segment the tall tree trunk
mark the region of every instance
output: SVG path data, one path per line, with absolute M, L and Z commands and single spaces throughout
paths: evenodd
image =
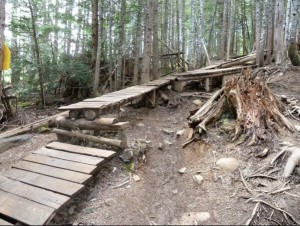
M 162 35 L 162 39 L 166 45 L 165 47 L 162 42 L 162 48 L 160 49 L 164 50 L 164 53 L 168 53 L 168 51 L 169 51 L 167 47 L 168 45 L 168 39 L 169 21 L 169 0 L 164 0 L 164 19 Z M 168 60 L 164 60 L 164 66 L 166 69 L 169 65 L 169 64 Z
M 269 64 L 271 63 L 272 55 L 274 35 L 274 14 L 275 0 L 269 0 L 267 5 L 268 11 L 268 17 L 267 15 L 268 20 L 268 24 L 267 41 L 267 52 L 266 63 Z
M 261 61 L 260 56 L 261 47 L 260 45 L 261 29 L 261 11 L 260 0 L 255 0 L 256 4 L 256 36 L 256 42 L 255 40 L 256 46 L 256 61 L 257 65 L 259 65 Z
M 297 34 L 298 15 L 298 10 L 300 2 L 299 0 L 291 0 L 291 27 L 290 32 L 289 43 L 294 43 L 296 42 Z
M 145 23 L 146 27 L 144 41 L 144 51 L 143 56 L 142 69 L 141 82 L 144 83 L 150 81 L 150 75 L 151 57 L 151 53 L 152 45 L 151 47 L 152 42 L 153 22 L 153 0 L 148 0 L 147 3 L 147 10 L 145 18 Z
M 100 71 L 102 51 L 102 38 L 101 40 L 103 29 L 102 31 L 102 27 L 101 26 L 98 32 L 98 39 L 97 50 L 96 63 L 94 72 L 93 83 L 93 94 L 94 96 L 98 96 L 99 81 L 100 75 Z M 103 7 L 99 14 L 99 20 L 102 21 L 103 19 Z M 103 0 L 102 3 L 103 5 Z
M 203 0 L 199 0 L 199 5 L 198 10 L 199 8 L 198 17 L 198 27 L 197 42 L 196 50 L 197 56 L 197 68 L 203 67 L 202 66 L 202 62 L 203 56 L 202 58 L 203 48 L 203 33 L 204 35 L 203 28 Z
M 221 58 L 224 59 L 225 59 L 226 53 L 227 40 L 228 22 L 228 0 L 224 0 L 223 7 L 223 15 L 222 26 L 221 43 Z
M 267 29 L 267 14 L 268 10 L 266 6 L 267 2 L 267 0 L 264 0 L 263 3 L 263 10 L 261 11 L 262 15 L 261 14 L 262 20 L 261 30 L 260 41 L 260 52 L 257 53 L 261 56 L 259 56 L 259 65 L 260 67 L 264 66 L 264 56 L 265 44 Z
M 210 29 L 208 39 L 207 48 L 208 54 L 212 55 L 212 50 L 211 52 L 212 46 L 213 42 L 214 43 L 212 39 L 213 35 L 213 32 L 215 28 L 216 17 L 217 13 L 218 4 L 218 0 L 215 0 L 214 7 L 214 13 L 212 19 L 211 17 L 212 21 L 210 27 Z
M 281 64 L 283 60 L 283 47 L 284 49 L 283 36 L 283 0 L 276 0 L 275 7 L 275 17 L 274 24 L 275 22 L 274 29 L 274 47 L 275 63 L 277 64 Z
M 92 0 L 92 68 L 95 74 L 95 67 L 97 58 L 98 36 L 99 23 L 98 18 L 98 5 L 99 0 Z
M 31 18 L 32 33 L 33 37 L 34 45 L 36 60 L 38 71 L 40 88 L 40 92 L 42 104 L 45 108 L 46 104 L 45 102 L 44 87 L 44 72 L 42 63 L 40 55 L 40 50 L 38 42 L 36 26 L 36 20 L 35 15 L 34 13 L 36 9 L 33 4 L 32 0 L 28 0 L 28 2 Z
M 77 56 L 79 52 L 79 48 L 81 41 L 82 26 L 83 20 L 82 7 L 80 5 L 82 1 L 83 0 L 79 0 L 78 5 L 77 3 L 78 12 L 78 16 L 77 20 L 78 26 L 78 30 L 76 39 L 75 44 L 75 51 L 74 55 Z M 59 1 L 57 0 L 56 0 L 57 2 Z
M 186 43 L 185 45 L 186 39 L 186 28 L 185 24 L 186 18 L 186 12 L 185 14 L 186 8 L 186 0 L 182 0 L 182 20 L 181 24 L 182 32 L 182 46 L 181 44 L 182 52 L 183 52 L 182 59 L 183 71 L 186 71 L 185 54 L 186 54 Z
M 245 0 L 243 0 L 241 4 L 242 4 L 242 21 L 241 19 L 242 23 L 242 32 L 243 40 L 242 38 L 243 42 L 243 55 L 246 55 L 248 51 L 247 52 L 246 37 L 246 29 L 247 19 L 246 14 L 247 16 L 246 11 L 246 4 Z
M 136 19 L 136 32 L 134 44 L 134 70 L 133 81 L 133 85 L 134 85 L 138 84 L 139 78 L 139 71 L 140 59 L 139 61 L 140 55 L 141 44 L 142 28 L 141 20 L 142 18 L 143 4 L 144 0 L 138 0 L 137 21 Z
M 152 75 L 153 73 L 153 78 L 154 80 L 159 78 L 159 50 L 158 45 L 159 47 L 158 34 L 158 0 L 153 0 L 153 48 L 153 60 L 152 62 L 153 66 Z
M 5 21 L 5 14 L 6 16 L 5 8 L 6 0 L 1 0 L 0 3 L 0 94 L 1 92 L 1 87 L 2 80 L 1 82 L 2 75 L 1 77 L 2 67 L 3 47 L 4 37 Z
M 121 0 L 121 17 L 119 33 L 118 51 L 117 62 L 118 66 L 117 73 L 117 78 L 120 79 L 121 79 L 121 84 L 124 89 L 125 81 L 124 75 L 123 72 L 122 74 L 124 65 L 123 64 L 123 59 L 125 50 L 125 46 L 124 43 L 126 43 L 125 37 L 126 39 L 125 32 L 126 14 L 126 0 Z
M 284 37 L 285 53 L 288 47 L 288 44 L 290 33 L 291 26 L 290 28 L 291 22 L 291 0 L 287 0 L 286 3 L 285 22 Z
M 196 7 L 195 0 L 191 0 L 191 28 L 189 40 L 189 57 L 188 57 L 190 65 L 189 64 L 190 68 L 188 69 L 194 69 L 195 67 L 195 47 L 196 30 L 195 15 L 195 11 Z

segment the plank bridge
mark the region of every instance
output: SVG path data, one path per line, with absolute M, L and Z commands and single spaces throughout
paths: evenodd
M 56 119 L 57 128 L 52 131 L 57 134 L 58 140 L 50 143 L 38 150 L 33 151 L 21 161 L 8 170 L 0 174 L 0 225 L 9 225 L 18 223 L 30 225 L 41 225 L 48 224 L 57 212 L 73 197 L 85 188 L 85 185 L 90 181 L 93 176 L 101 167 L 101 165 L 116 155 L 118 151 L 127 147 L 126 135 L 123 131 L 128 127 L 128 122 L 119 122 L 115 119 L 102 117 L 106 114 L 114 110 L 118 109 L 123 105 L 131 102 L 139 98 L 143 98 L 150 106 L 154 107 L 156 102 L 157 91 L 162 88 L 172 84 L 175 90 L 181 89 L 182 82 L 188 80 L 196 80 L 210 77 L 210 73 L 202 69 L 196 73 L 188 73 L 165 77 L 144 84 L 131 87 L 95 98 L 85 100 L 81 102 L 60 108 L 61 111 L 69 111 L 68 117 L 62 116 Z M 68 142 L 70 137 L 93 142 L 98 145 L 102 145 L 104 148 L 86 147 Z M 108 131 L 117 132 L 116 139 L 101 137 L 101 131 Z M 75 128 L 83 130 L 90 130 L 95 133 L 92 135 L 82 133 L 74 130 Z M 219 76 L 223 76 L 223 72 L 217 71 Z M 241 71 L 238 67 L 234 72 Z M 226 69 L 224 73 L 228 74 Z

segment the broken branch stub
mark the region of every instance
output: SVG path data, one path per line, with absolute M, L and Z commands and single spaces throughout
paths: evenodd
M 192 128 L 194 128 L 195 134 L 201 134 L 206 131 L 206 126 L 221 119 L 224 113 L 232 113 L 235 119 L 235 132 L 232 141 L 237 141 L 243 132 L 248 140 L 248 145 L 255 145 L 259 140 L 263 140 L 267 139 L 266 130 L 273 128 L 276 132 L 279 126 L 287 128 L 291 132 L 295 132 L 295 127 L 281 112 L 283 109 L 279 102 L 268 87 L 266 82 L 262 79 L 254 79 L 250 68 L 243 71 L 241 77 L 235 77 L 227 81 L 224 87 L 216 92 L 196 113 L 189 118 L 189 123 Z

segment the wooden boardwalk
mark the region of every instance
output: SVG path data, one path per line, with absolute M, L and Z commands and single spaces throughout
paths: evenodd
M 158 80 L 151 81 L 142 85 L 133 86 L 128 88 L 123 89 L 118 91 L 106 94 L 99 97 L 84 100 L 84 101 L 76 103 L 71 105 L 60 107 L 59 110 L 87 110 L 85 109 L 92 110 L 108 110 L 106 109 L 117 107 L 130 102 L 154 91 L 164 86 L 171 84 L 172 81 L 176 79 L 176 76 L 168 76 L 162 78 Z
M 53 142 L 38 150 L 34 151 L 20 162 L 15 165 L 10 169 L 0 174 L 0 225 L 10 225 L 18 222 L 30 225 L 43 225 L 49 223 L 56 213 L 59 210 L 75 195 L 84 189 L 86 183 L 91 179 L 93 174 L 97 171 L 102 163 L 116 155 L 116 152 L 112 151 L 78 146 L 59 142 Z

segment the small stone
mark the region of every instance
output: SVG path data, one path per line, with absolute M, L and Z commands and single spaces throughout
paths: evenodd
M 105 199 L 104 203 L 106 204 L 104 205 L 111 206 L 112 206 L 116 204 L 118 202 L 114 199 L 112 198 L 108 198 L 106 199 Z
M 186 212 L 188 213 L 184 213 L 181 218 L 177 223 L 179 225 L 198 225 L 209 220 L 210 218 L 211 217 L 209 212 Z
M 178 190 L 176 189 L 171 192 L 175 195 L 176 194 L 178 194 Z
M 167 129 L 162 129 L 162 133 L 163 132 L 168 135 L 170 135 L 174 133 L 175 132 Z
M 146 126 L 142 123 L 137 124 L 138 127 L 142 127 Z
M 158 144 L 158 149 L 161 150 L 163 150 L 163 144 L 161 143 Z
M 120 108 L 120 112 L 125 112 L 126 110 L 122 108 Z
M 194 100 L 193 99 L 193 103 L 198 106 L 201 106 L 202 105 L 202 101 L 198 99 Z
M 71 215 L 73 215 L 75 212 L 75 206 L 71 206 L 69 210 L 68 209 L 68 214 Z
M 179 173 L 184 174 L 186 172 L 187 168 L 185 167 L 184 167 L 180 169 L 179 172 Z
M 133 177 L 132 177 L 135 182 L 137 182 L 141 180 L 141 178 L 137 175 L 133 175 Z
M 179 130 L 181 131 L 177 131 L 176 136 L 178 137 L 184 135 L 184 133 L 187 131 L 185 130 Z
M 201 175 L 197 174 L 193 176 L 193 179 L 197 184 L 201 185 L 204 179 Z
M 239 166 L 240 164 L 238 160 L 234 158 L 223 158 L 219 159 L 216 163 L 217 166 L 224 170 L 228 172 L 232 172 L 236 170 Z
M 169 142 L 171 141 L 165 140 L 164 141 L 164 145 L 165 145 L 169 146 L 173 144 L 174 143 Z
M 269 151 L 269 150 L 270 149 L 266 148 L 260 152 L 255 156 L 258 157 L 262 158 L 267 156 Z
M 133 157 L 133 155 L 134 155 L 132 150 L 125 150 L 122 155 L 118 156 L 126 163 L 130 162 Z
M 300 125 L 294 125 L 297 131 L 300 132 Z

